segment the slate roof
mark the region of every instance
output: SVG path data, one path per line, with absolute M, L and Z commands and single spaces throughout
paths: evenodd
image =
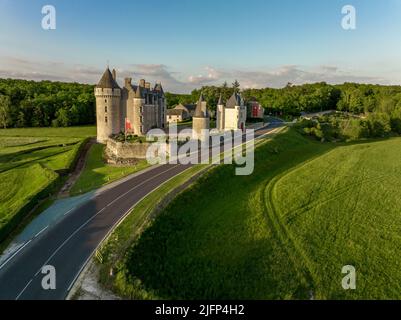
M 154 91 L 156 91 L 162 94 L 164 94 L 164 93 L 161 83 L 156 83 L 155 88 L 154 86 Z
M 223 98 L 222 99 L 222 95 L 220 92 L 219 101 L 218 99 L 218 104 L 216 105 L 224 105 Z
M 233 94 L 227 102 L 226 107 L 227 108 L 235 108 L 235 106 L 240 106 L 241 104 L 241 95 L 235 92 Z
M 134 98 L 141 98 L 142 100 L 143 96 L 143 90 L 141 89 L 144 89 L 140 86 L 137 86 L 136 90 L 135 91 Z
M 184 105 L 186 109 L 190 112 L 194 112 L 196 109 L 197 104 L 187 104 L 185 105 Z
M 167 111 L 167 115 L 174 115 L 179 116 L 181 115 L 182 117 L 184 110 L 180 109 L 168 109 Z
M 197 104 L 188 104 L 182 105 L 184 104 L 180 104 L 178 105 L 173 109 L 183 109 L 187 111 L 188 113 L 193 114 L 195 111 Z
M 195 110 L 194 117 L 200 118 L 204 118 L 208 116 L 207 110 L 207 108 L 205 113 L 202 109 L 202 105 L 205 100 L 203 94 L 201 93 L 200 97 Z
M 120 88 L 116 81 L 115 81 L 111 72 L 109 68 L 107 68 L 101 78 L 97 86 L 97 88 L 106 88 L 111 89 Z

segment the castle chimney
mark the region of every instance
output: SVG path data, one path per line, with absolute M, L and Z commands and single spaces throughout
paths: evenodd
M 131 85 L 132 78 L 125 78 L 125 86 L 128 87 Z
M 151 85 L 150 82 L 146 82 L 145 84 L 145 88 L 150 90 L 151 89 Z
M 116 71 L 113 67 L 112 74 L 113 78 L 116 82 Z
M 141 79 L 139 82 L 139 86 L 141 87 L 145 87 L 145 79 Z

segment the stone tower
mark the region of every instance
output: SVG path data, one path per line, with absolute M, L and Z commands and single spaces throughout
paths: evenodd
M 203 135 L 202 130 L 206 130 L 205 129 L 209 130 L 210 124 L 209 113 L 207 108 L 207 104 L 204 98 L 203 94 L 201 94 L 193 117 L 193 138 L 199 140 L 205 140 L 206 137 Z
M 107 68 L 98 84 L 95 88 L 96 106 L 97 132 L 97 141 L 100 143 L 105 143 L 111 134 L 117 134 L 124 128 L 121 128 L 121 104 L 121 90 L 116 81 L 116 73 L 113 68 L 113 75 L 109 69 Z
M 134 127 L 134 134 L 139 135 L 141 136 L 145 134 L 146 131 L 145 126 L 143 119 L 143 106 L 145 105 L 145 101 L 143 93 L 142 81 L 141 80 L 139 85 L 136 89 L 133 100 L 133 108 L 134 112 L 135 122 L 139 124 L 139 125 Z
M 222 131 L 224 128 L 224 115 L 225 117 L 224 108 L 225 108 L 222 97 L 222 94 L 220 94 L 219 100 L 217 105 L 216 120 L 216 126 L 217 130 Z

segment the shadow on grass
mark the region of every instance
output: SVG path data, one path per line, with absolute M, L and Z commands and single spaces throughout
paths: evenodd
M 70 151 L 72 149 L 68 149 L 68 147 L 73 146 L 80 142 L 75 142 L 77 143 L 72 143 L 63 145 L 61 144 L 53 145 L 38 147 L 20 151 L 13 153 L 2 155 L 0 155 L 0 173 L 17 168 L 23 166 L 39 162 L 56 156 Z M 64 149 L 60 151 L 52 151 L 52 149 L 60 148 L 63 147 Z M 29 159 L 30 156 L 33 159 Z
M 219 166 L 203 177 L 193 186 L 181 194 L 170 204 L 150 227 L 144 231 L 141 237 L 128 252 L 126 259 L 121 263 L 115 283 L 117 291 L 126 297 L 140 299 L 147 297 L 176 299 L 310 299 L 310 283 L 306 272 L 292 262 L 285 248 L 286 244 L 278 239 L 264 212 L 263 193 L 266 186 L 277 175 L 324 155 L 340 145 L 332 144 L 324 144 L 310 140 L 289 129 L 257 149 L 255 155 L 255 170 L 251 176 L 235 176 L 234 166 Z

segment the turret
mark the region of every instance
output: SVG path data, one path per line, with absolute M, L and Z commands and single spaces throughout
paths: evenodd
M 120 120 L 121 109 L 120 105 L 121 99 L 121 90 L 115 79 L 116 77 L 116 73 L 114 69 L 112 74 L 109 68 L 107 68 L 101 78 L 98 84 L 95 88 L 94 92 L 96 99 L 96 108 L 97 130 L 97 141 L 104 144 L 112 134 L 118 134 L 121 130 L 120 126 L 121 118 Z
M 134 134 L 140 135 L 144 135 L 145 134 L 147 129 L 146 126 L 146 118 L 145 120 L 146 114 L 144 108 L 145 102 L 144 91 L 144 87 L 141 86 L 142 82 L 141 80 L 140 83 L 136 88 L 134 92 L 133 100 L 134 120 L 133 120 L 137 125 L 133 127 L 134 131 Z
M 203 130 L 209 130 L 210 124 L 209 113 L 207 108 L 207 104 L 204 98 L 203 94 L 201 94 L 193 117 L 193 138 L 196 139 L 201 140 L 205 140 L 205 136 Z
M 224 130 L 224 115 L 225 117 L 224 108 L 224 104 L 222 96 L 222 94 L 221 93 L 217 104 L 216 117 L 216 126 L 218 131 Z
M 159 125 L 161 128 L 165 128 L 166 124 L 166 120 L 167 106 L 165 97 L 164 92 L 162 86 L 160 82 L 157 82 L 155 86 L 153 90 L 153 91 L 157 93 L 157 104 L 159 109 L 158 116 L 159 117 L 158 121 Z
M 224 111 L 224 130 L 236 130 L 240 129 L 243 131 L 245 130 L 246 118 L 246 106 L 244 105 L 244 101 L 240 94 L 235 91 L 227 102 Z

